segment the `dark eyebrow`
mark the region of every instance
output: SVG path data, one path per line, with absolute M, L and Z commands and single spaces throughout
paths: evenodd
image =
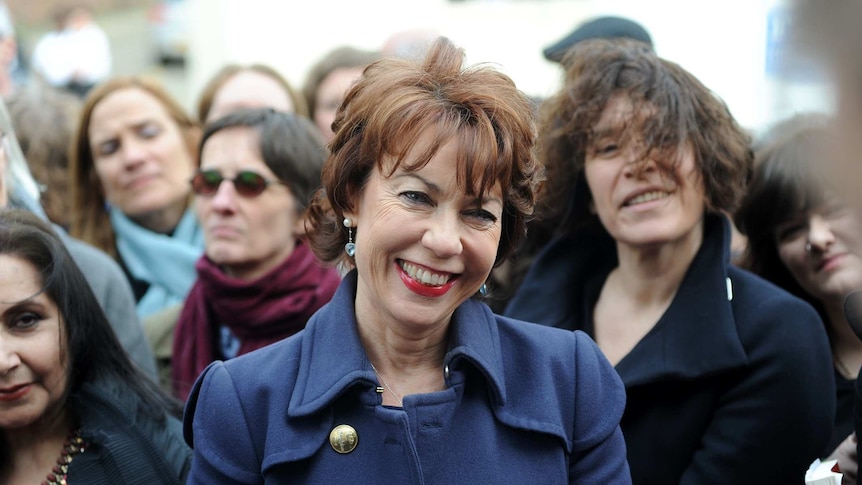
M 42 291 L 25 299 L 14 302 L 1 302 L 12 305 L 4 311 L 3 315 L 19 312 L 23 310 L 41 311 L 45 311 L 47 307 L 44 303 L 37 300 Z
M 414 178 L 420 181 L 432 192 L 436 195 L 439 195 L 442 191 L 439 186 L 417 174 L 412 172 L 405 172 L 396 176 L 398 177 L 403 177 L 405 176 Z M 483 203 L 489 203 L 496 202 L 503 207 L 503 202 L 499 198 L 493 197 L 491 198 L 486 198 L 482 199 L 476 198 L 472 200 L 480 207 Z
M 416 173 L 412 172 L 404 172 L 395 176 L 398 177 L 409 177 L 417 179 L 421 182 L 432 192 L 439 195 L 442 191 L 439 186 L 429 181 Z
M 157 125 L 161 126 L 161 123 L 157 122 L 155 118 L 151 117 L 148 117 L 134 122 L 126 126 L 130 127 L 134 130 L 139 130 L 144 127 L 148 125 Z M 111 135 L 106 137 L 92 136 L 95 141 L 94 145 L 99 145 L 103 144 L 107 142 L 114 141 L 117 137 L 115 133 Z
M 625 128 L 618 123 L 611 125 L 607 125 L 601 126 L 591 131 L 591 137 L 594 139 L 598 139 L 606 137 L 619 137 L 622 133 Z

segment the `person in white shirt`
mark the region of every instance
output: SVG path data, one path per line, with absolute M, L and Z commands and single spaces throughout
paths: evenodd
M 96 84 L 110 76 L 112 61 L 109 40 L 106 34 L 92 19 L 91 13 L 80 5 L 61 10 L 56 16 L 57 29 L 43 36 L 35 46 L 32 61 L 32 68 L 50 84 L 56 87 L 64 88 L 77 94 L 83 96 Z

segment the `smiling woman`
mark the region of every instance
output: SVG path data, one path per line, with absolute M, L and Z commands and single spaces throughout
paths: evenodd
M 730 223 L 723 214 L 735 210 L 753 165 L 749 139 L 722 102 L 682 67 L 660 58 L 645 44 L 633 41 L 588 40 L 577 44 L 562 62 L 568 67 L 563 88 L 544 105 L 541 145 L 550 185 L 541 202 L 545 224 L 555 229 L 555 236 L 539 253 L 505 315 L 590 334 L 616 369 L 628 392 L 622 424 L 634 483 L 718 484 L 792 483 L 801 481 L 805 470 L 827 442 L 834 412 L 834 390 L 827 338 L 816 313 L 811 306 L 755 276 L 730 265 Z
M 834 156 L 834 135 L 829 129 L 830 118 L 810 113 L 795 116 L 776 125 L 767 132 L 755 153 L 757 164 L 749 190 L 736 216 L 739 227 L 750 239 L 742 263 L 745 267 L 813 305 L 819 312 L 825 324 L 832 350 L 837 406 L 831 439 L 821 454 L 838 458 L 841 470 L 847 478 L 857 475 L 856 437 L 853 433 L 854 403 L 854 387 L 862 361 L 862 343 L 853 332 L 844 311 L 844 302 L 848 294 L 862 287 L 862 232 L 857 213 L 839 197 L 828 175 L 820 170 L 823 157 Z
M 335 118 L 331 152 L 323 171 L 323 186 L 310 205 L 306 227 L 310 246 L 321 259 L 350 270 L 331 301 L 315 314 L 299 334 L 246 356 L 209 366 L 193 388 L 185 414 L 186 439 L 196 448 L 190 483 L 330 483 L 344 480 L 344 472 L 394 483 L 629 483 L 619 420 L 625 403 L 620 381 L 587 336 L 496 317 L 477 297 L 493 266 L 503 261 L 521 238 L 543 175 L 533 156 L 532 104 L 505 75 L 486 67 L 463 68 L 464 54 L 446 39 L 438 39 L 422 62 L 389 58 L 371 64 L 347 94 Z
M 185 483 L 192 455 L 180 437 L 179 404 L 160 392 L 156 385 L 135 366 L 125 354 L 84 277 L 53 230 L 35 215 L 21 211 L 0 211 L 0 482 L 7 484 L 30 483 Z

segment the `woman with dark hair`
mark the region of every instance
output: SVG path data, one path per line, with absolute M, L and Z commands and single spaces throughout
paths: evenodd
M 80 271 L 71 259 L 60 240 L 47 224 L 31 213 L 23 211 L 2 211 L 0 215 L 0 432 L 0 482 L 5 484 L 34 483 L 143 483 L 184 484 L 191 460 L 191 453 L 181 439 L 177 403 L 161 393 L 156 385 L 133 365 L 125 354 Z
M 534 135 L 530 102 L 506 76 L 488 67 L 463 68 L 464 54 L 446 39 L 439 39 L 423 61 L 390 58 L 371 64 L 347 95 L 334 122 L 336 132 L 323 173 L 323 186 L 308 209 L 308 241 L 320 259 L 352 268 L 329 303 L 315 314 L 301 333 L 253 353 L 209 366 L 194 386 L 185 413 L 186 438 L 196 449 L 189 483 L 331 483 L 344 481 L 346 474 L 366 483 L 630 483 L 618 421 L 625 403 L 619 378 L 587 336 L 501 318 L 476 299 L 493 266 L 507 258 L 523 235 L 526 219 L 531 215 L 541 171 L 532 154 Z
M 340 282 L 337 270 L 321 267 L 304 238 L 304 213 L 314 191 L 319 187 L 321 170 L 326 154 L 323 142 L 313 124 L 303 117 L 264 108 L 233 112 L 207 125 L 201 141 L 199 169 L 190 181 L 196 197 L 195 208 L 205 235 L 205 254 L 197 263 L 198 278 L 185 302 L 174 332 L 172 362 L 174 390 L 184 400 L 195 379 L 213 361 L 233 358 L 287 337 L 301 330 L 313 313 L 330 300 Z
M 842 473 L 855 482 L 857 463 L 855 455 L 856 437 L 853 433 L 853 410 L 854 388 L 862 362 L 862 343 L 853 331 L 843 310 L 846 296 L 862 287 L 862 227 L 857 214 L 839 199 L 832 184 L 819 168 L 819 161 L 828 154 L 834 138 L 827 127 L 828 120 L 824 115 L 807 114 L 796 116 L 779 124 L 767 133 L 755 153 L 756 168 L 747 193 L 736 215 L 737 224 L 750 240 L 741 265 L 809 303 L 817 309 L 824 323 L 831 347 L 837 399 L 836 415 L 831 438 L 821 455 L 838 459 Z
M 245 108 L 254 108 L 269 107 L 279 111 L 295 113 L 304 116 L 308 114 L 304 98 L 297 94 L 288 81 L 276 69 L 264 64 L 253 64 L 246 66 L 238 64 L 228 64 L 220 69 L 205 86 L 200 96 L 197 108 L 198 118 L 203 125 L 233 111 Z
M 68 236 L 61 227 L 54 227 L 73 259 L 84 275 L 123 348 L 128 352 L 131 360 L 148 374 L 155 376 L 156 367 L 152 351 L 147 341 L 139 319 L 136 314 L 134 295 L 120 266 L 107 254 L 81 241 Z M 0 131 L 4 136 L 0 137 L 0 208 L 17 208 L 27 210 L 48 221 L 46 212 L 40 203 L 41 189 L 30 172 L 28 162 L 18 141 L 20 137 L 4 104 L 0 99 Z M 52 142 L 39 137 L 43 149 Z M 43 111 L 50 112 L 54 110 L 43 107 Z M 64 131 L 59 127 L 55 126 L 54 131 Z
M 159 311 L 182 303 L 195 279 L 194 265 L 203 250 L 203 235 L 190 204 L 192 194 L 188 182 L 194 172 L 201 128 L 160 85 L 139 77 L 117 77 L 95 87 L 85 99 L 70 150 L 69 168 L 71 192 L 71 209 L 70 234 L 91 244 L 115 257 L 126 272 L 135 294 L 138 314 L 142 319 Z
M 828 343 L 817 313 L 807 304 L 755 276 L 730 265 L 730 223 L 723 214 L 735 210 L 753 165 L 748 137 L 722 102 L 685 69 L 658 57 L 647 45 L 632 41 L 589 40 L 577 44 L 568 55 L 565 82 L 560 92 L 546 102 L 541 137 L 550 186 L 541 204 L 556 236 L 542 249 L 505 315 L 590 334 L 617 370 L 627 390 L 627 406 L 621 422 L 634 483 L 726 484 L 793 483 L 801 481 L 805 470 L 826 444 L 834 415 L 834 392 Z

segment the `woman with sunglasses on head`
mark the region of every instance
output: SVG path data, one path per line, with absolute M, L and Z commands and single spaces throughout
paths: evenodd
M 804 114 L 785 120 L 768 131 L 756 149 L 756 167 L 747 193 L 736 215 L 736 223 L 748 237 L 749 242 L 741 264 L 745 267 L 813 305 L 823 320 L 831 346 L 836 388 L 836 416 L 830 439 L 822 455 L 837 458 L 846 483 L 855 483 L 857 470 L 856 437 L 853 433 L 854 417 L 854 388 L 862 362 L 862 343 L 853 331 L 845 315 L 844 301 L 848 294 L 862 287 L 862 228 L 858 214 L 839 198 L 832 183 L 822 169 L 824 157 L 833 156 L 834 138 L 828 127 L 829 119 L 824 115 Z
M 163 309 L 181 304 L 196 277 L 194 265 L 203 250 L 203 235 L 191 206 L 191 192 L 188 182 L 194 171 L 200 127 L 160 85 L 137 77 L 118 77 L 98 86 L 88 94 L 80 115 L 75 136 L 72 141 L 69 164 L 71 193 L 71 209 L 70 234 L 114 256 L 126 272 L 136 296 L 138 315 L 145 318 Z
M 323 142 L 312 123 L 303 117 L 266 109 L 238 110 L 207 125 L 201 143 L 199 168 L 190 183 L 196 196 L 195 207 L 205 235 L 205 254 L 197 263 L 198 278 L 185 302 L 174 332 L 172 363 L 174 390 L 184 400 L 197 375 L 213 361 L 233 358 L 289 336 L 303 329 L 309 317 L 332 297 L 340 281 L 337 271 L 321 267 L 304 239 L 304 213 L 312 193 L 320 185 L 320 173 L 326 154 Z

